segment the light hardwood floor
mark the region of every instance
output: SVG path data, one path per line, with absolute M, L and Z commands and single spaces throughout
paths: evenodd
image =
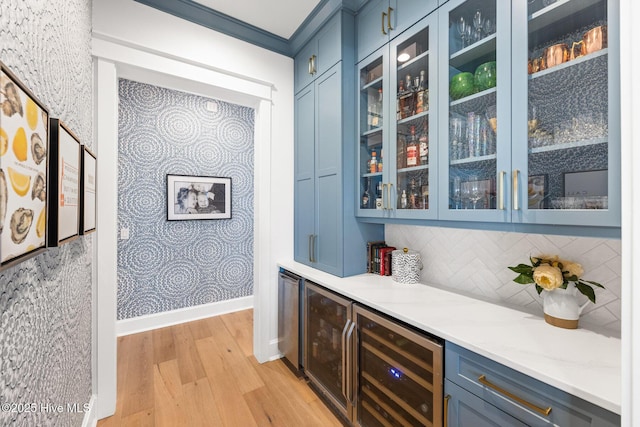
M 286 427 L 313 426 L 323 427 L 342 426 L 340 422 L 303 380 L 297 378 L 280 360 L 259 365 L 252 353 L 253 310 L 238 312 L 118 338 L 117 395 L 116 414 L 98 422 L 98 427 L 127 426 L 193 426 L 221 427 L 282 426 Z

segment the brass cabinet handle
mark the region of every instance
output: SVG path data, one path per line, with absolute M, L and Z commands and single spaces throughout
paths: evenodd
M 519 193 L 519 186 L 518 182 L 519 176 L 519 171 L 520 170 L 516 169 L 513 172 L 513 209 L 516 210 L 516 211 L 520 209 L 519 204 L 518 191 Z
M 393 208 L 391 197 L 392 195 L 392 183 L 390 183 L 389 182 L 387 192 L 388 190 L 388 210 L 392 210 Z
M 494 384 L 487 380 L 485 374 L 483 374 L 478 377 L 478 381 L 484 385 L 508 397 L 518 403 L 542 415 L 547 416 L 551 413 L 553 407 L 542 408 L 525 400 Z
M 504 195 L 504 178 L 506 174 L 506 171 L 500 171 L 499 176 L 499 192 L 498 209 L 501 210 L 505 210 Z
M 312 253 L 312 245 L 313 235 L 309 235 L 308 238 L 308 254 L 309 262 L 313 262 Z
M 446 395 L 444 398 L 444 408 L 443 423 L 443 427 L 448 427 L 448 410 L 449 402 L 451 397 L 450 395 Z
M 311 63 L 312 69 L 311 67 L 312 74 L 316 74 L 317 72 L 316 63 L 316 59 L 317 59 L 316 55 L 312 55 L 311 59 Z
M 308 74 L 313 75 L 312 66 L 312 58 L 311 56 L 308 60 Z
M 388 183 L 382 183 L 382 209 L 385 210 L 387 209 L 387 205 L 385 199 L 385 191 L 387 184 Z
M 394 9 L 390 7 L 388 8 L 387 17 L 387 26 L 389 31 L 393 30 L 394 29 L 391 25 L 391 13 Z
M 381 26 L 381 30 L 383 35 L 387 35 L 387 32 L 385 30 L 385 16 L 388 14 L 384 12 L 382 12 Z

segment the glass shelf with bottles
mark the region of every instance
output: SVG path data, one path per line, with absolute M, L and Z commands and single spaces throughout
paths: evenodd
M 382 129 L 383 125 L 383 88 L 384 80 L 383 76 L 382 57 L 360 70 L 360 130 L 361 136 Z

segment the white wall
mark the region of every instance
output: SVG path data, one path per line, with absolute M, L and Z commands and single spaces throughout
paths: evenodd
M 254 306 L 254 351 L 258 361 L 265 361 L 277 355 L 277 259 L 292 258 L 293 250 L 293 60 L 289 58 L 229 37 L 129 0 L 93 0 L 93 54 L 101 58 L 97 63 L 114 62 L 117 76 L 195 93 L 256 108 L 256 160 L 255 181 L 260 193 L 255 195 L 256 237 L 255 257 Z M 114 182 L 117 172 L 117 141 L 112 135 L 102 138 L 98 135 L 98 158 L 110 159 L 108 166 L 114 176 L 106 177 Z M 100 371 L 98 378 L 99 397 L 108 407 L 99 404 L 101 418 L 116 407 L 104 393 L 115 396 L 115 370 L 112 378 L 105 377 L 105 371 Z M 117 281 L 112 275 L 98 284 L 107 288 L 106 293 L 99 297 L 99 305 L 114 303 Z M 102 230 L 103 233 L 117 233 L 112 219 L 117 217 L 117 206 L 113 203 L 102 215 L 113 230 Z M 99 83 L 97 101 L 100 105 L 100 86 L 111 96 L 117 85 L 113 81 Z M 98 108 L 97 127 L 113 119 L 113 111 L 105 105 L 108 117 L 104 117 Z M 107 327 L 106 340 L 113 340 L 111 327 Z M 116 246 L 110 241 L 108 245 L 115 258 Z M 101 81 L 100 67 L 97 67 L 97 81 Z M 110 71 L 107 79 L 114 79 Z M 104 361 L 109 368 L 114 364 Z M 109 321 L 101 317 L 100 322 Z

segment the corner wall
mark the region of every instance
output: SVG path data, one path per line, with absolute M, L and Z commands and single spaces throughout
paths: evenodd
M 53 249 L 0 273 L 0 403 L 5 404 L 35 404 L 35 412 L 0 412 L 0 425 L 41 426 L 68 426 L 81 425 L 85 416 L 83 405 L 90 403 L 92 392 L 91 346 L 92 342 L 92 268 L 94 233 Z M 0 4 L 0 58 L 50 110 L 50 116 L 63 120 L 83 143 L 92 148 L 93 104 L 92 82 L 93 78 L 90 48 L 91 24 L 91 0 L 57 0 L 46 2 L 35 0 L 3 0 Z M 63 405 L 63 412 L 46 411 L 48 405 Z M 70 411 L 66 404 L 75 405 L 81 412 Z

